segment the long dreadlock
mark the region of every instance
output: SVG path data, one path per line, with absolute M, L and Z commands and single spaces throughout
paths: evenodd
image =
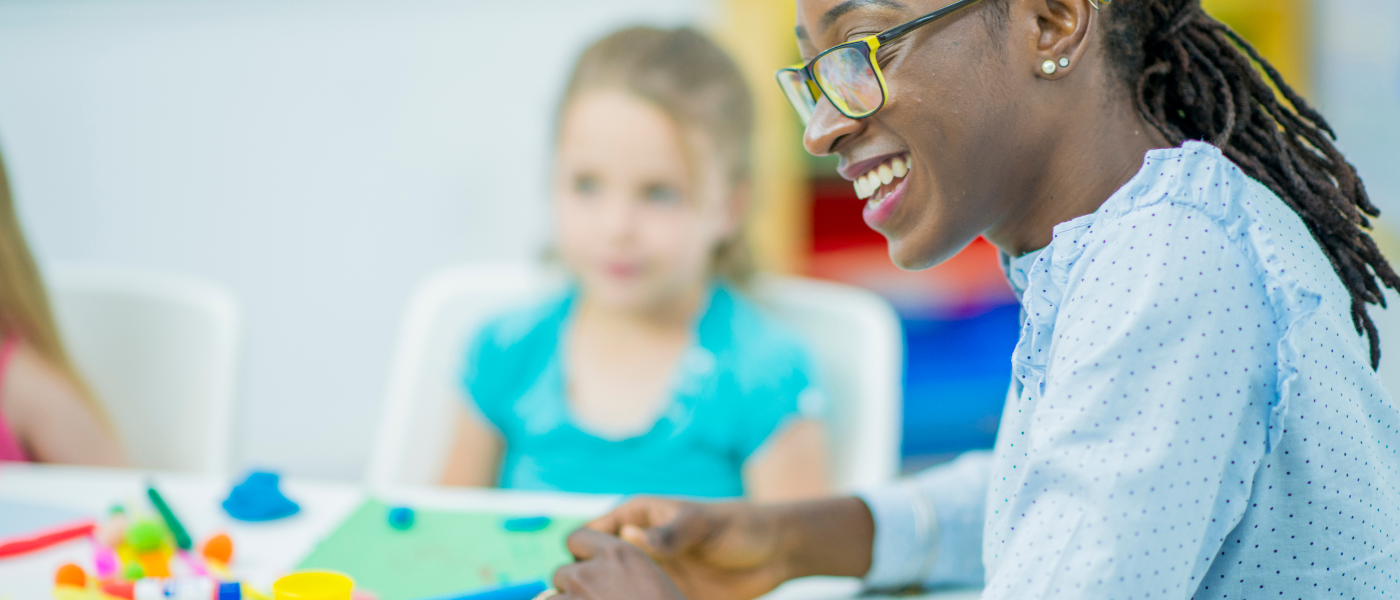
M 1120 0 L 1104 5 L 1108 14 L 1108 50 L 1120 57 L 1118 66 L 1135 86 L 1136 103 L 1140 113 L 1176 146 L 1189 139 L 1203 139 L 1218 147 L 1247 174 L 1270 189 L 1301 217 L 1351 295 L 1354 326 L 1369 339 L 1372 368 L 1378 368 L 1380 355 L 1379 335 L 1365 305 L 1386 305 L 1381 286 L 1400 289 L 1400 279 L 1369 234 L 1370 218 L 1379 216 L 1355 170 L 1334 146 L 1335 134 L 1324 118 L 1284 81 L 1280 73 L 1237 33 L 1202 10 L 1199 0 Z M 1253 64 L 1257 63 L 1291 107 L 1284 106 Z
M 1366 304 L 1386 305 L 1381 286 L 1400 290 L 1400 279 L 1369 234 L 1370 219 L 1379 216 L 1355 170 L 1334 146 L 1335 134 L 1324 118 L 1287 84 L 1277 70 L 1237 33 L 1202 10 L 1199 0 L 1092 0 L 1106 17 L 1106 47 L 1125 81 L 1132 82 L 1137 108 L 1174 146 L 1193 139 L 1208 141 L 1219 148 L 1248 175 L 1269 188 L 1301 217 L 1351 295 L 1351 315 L 1358 333 L 1368 338 L 1372 368 L 1379 367 L 1380 346 L 1377 328 L 1367 312 Z M 1288 106 L 1281 103 L 1270 83 L 1280 91 Z

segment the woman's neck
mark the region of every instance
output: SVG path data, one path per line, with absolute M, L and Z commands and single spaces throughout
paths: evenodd
M 1144 120 L 1128 99 L 1104 110 L 1096 111 L 1090 108 L 1069 112 L 1054 130 L 1045 132 L 1034 155 L 1042 158 L 1034 164 L 1026 166 L 1028 172 L 1038 174 L 1028 178 L 1021 208 L 1003 224 L 996 225 L 986 233 L 987 239 L 1008 255 L 1017 256 L 1049 246 L 1056 225 L 1094 212 L 1113 194 L 1141 170 L 1145 154 L 1151 150 L 1171 146 L 1166 138 Z

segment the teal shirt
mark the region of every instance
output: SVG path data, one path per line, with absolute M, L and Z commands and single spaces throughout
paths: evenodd
M 693 347 L 685 352 L 675 373 L 669 406 L 647 432 L 628 439 L 604 439 L 580 428 L 573 421 L 566 394 L 565 366 L 560 342 L 572 316 L 577 294 L 572 290 L 543 304 L 503 315 L 484 326 L 472 342 L 462 380 L 469 398 L 503 437 L 506 449 L 500 472 L 501 488 L 628 494 L 641 493 L 703 497 L 735 497 L 744 495 L 741 473 L 744 462 L 792 418 L 821 418 L 826 404 L 816 385 L 808 356 L 796 337 L 773 322 L 745 299 L 723 286 L 715 286 L 703 315 L 697 320 Z

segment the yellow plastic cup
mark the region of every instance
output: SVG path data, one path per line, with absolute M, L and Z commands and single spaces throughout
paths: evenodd
M 280 578 L 272 585 L 273 600 L 350 600 L 354 582 L 348 577 L 342 574 L 329 572 L 302 572 Z

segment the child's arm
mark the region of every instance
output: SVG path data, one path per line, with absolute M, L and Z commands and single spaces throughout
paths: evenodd
M 466 399 L 458 399 L 455 409 L 457 426 L 441 480 L 443 485 L 454 486 L 490 487 L 497 485 L 498 477 L 497 472 L 503 448 L 503 444 L 498 433 L 479 415 L 471 414 L 464 408 Z
M 743 476 L 747 496 L 755 502 L 781 502 L 826 497 L 830 492 L 828 477 L 828 451 L 825 427 L 819 419 L 799 419 L 777 432 L 768 443 L 745 462 Z
M 20 345 L 6 370 L 0 398 L 14 434 L 38 462 L 120 467 L 127 464 L 126 457 L 108 427 L 104 426 L 73 383 L 25 345 Z

